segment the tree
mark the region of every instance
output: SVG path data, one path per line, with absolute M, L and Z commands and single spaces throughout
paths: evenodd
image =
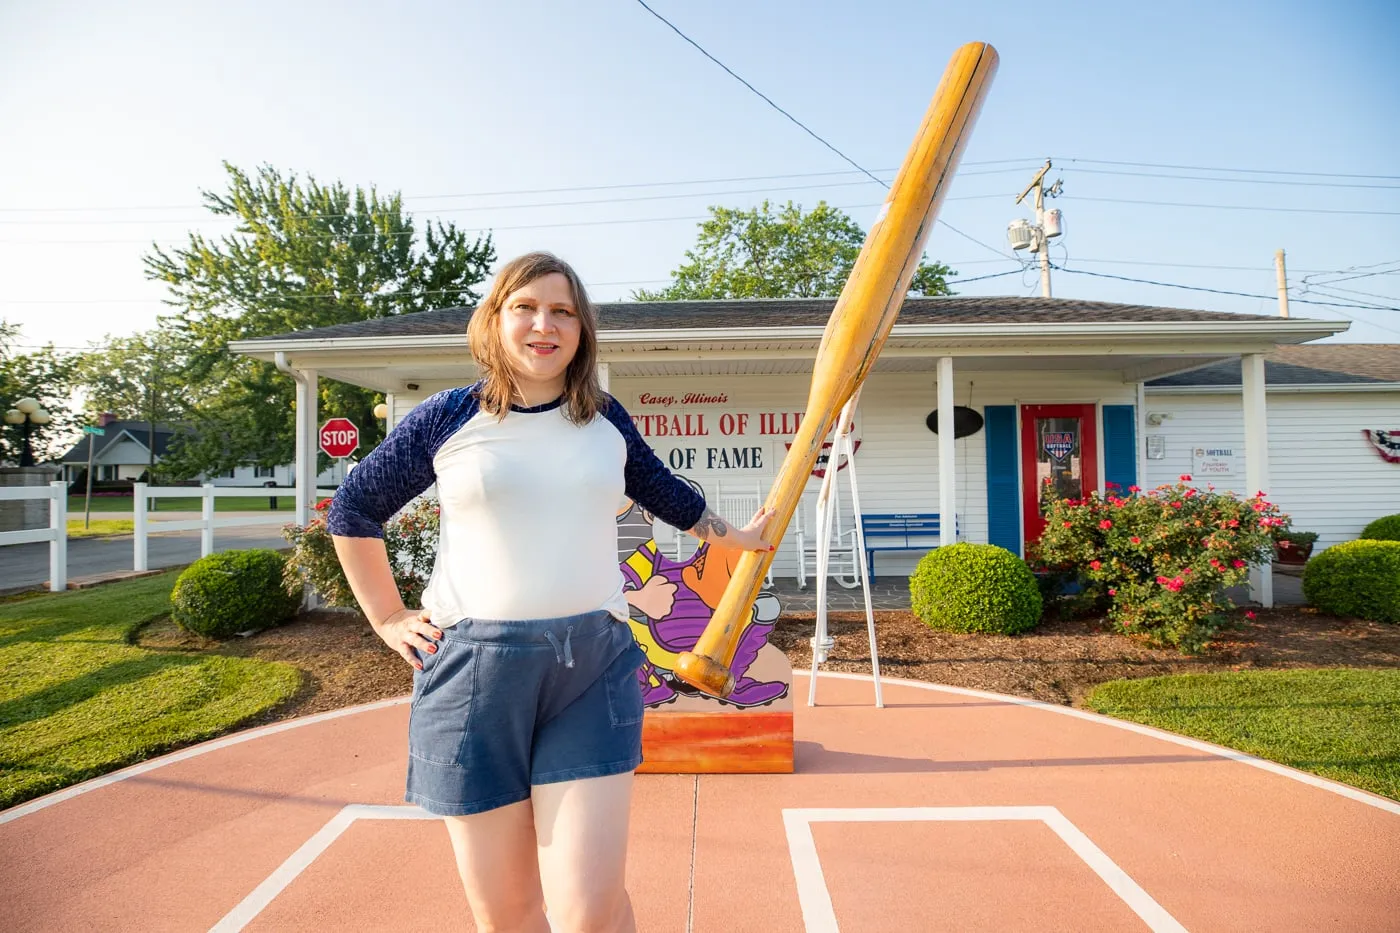
M 27 353 L 19 353 L 20 328 L 0 319 L 0 411 L 9 411 L 20 400 L 27 397 L 36 399 L 51 416 L 51 423 L 31 426 L 31 449 L 37 462 L 55 458 L 65 451 L 80 421 L 70 401 L 73 372 L 73 359 L 57 353 L 52 345 Z M 21 456 L 24 427 L 0 422 L 0 464 L 18 464 Z
M 180 341 L 180 331 L 156 329 L 125 337 L 108 336 L 97 347 L 78 356 L 75 361 L 74 384 L 84 394 L 84 408 L 90 420 L 95 421 L 99 414 L 109 412 L 124 420 L 147 421 L 150 425 L 145 440 L 149 453 L 148 472 L 153 483 L 156 471 L 154 427 L 158 423 L 175 424 L 188 418 L 196 400 L 190 393 L 197 388 L 187 384 L 183 376 L 190 349 Z
M 187 247 L 168 253 L 156 246 L 145 259 L 148 277 L 168 284 L 177 311 L 162 320 L 189 349 L 182 376 L 195 389 L 190 432 L 179 436 L 167 464 L 178 477 L 223 470 L 248 462 L 271 466 L 294 459 L 294 384 L 271 364 L 229 354 L 227 342 L 394 315 L 480 300 L 475 287 L 485 279 L 496 256 L 490 234 L 471 240 L 451 224 L 425 223 L 421 248 L 412 216 L 404 213 L 399 193 L 382 198 L 373 188 L 350 191 L 338 182 L 324 187 L 309 176 L 305 183 L 264 165 L 252 176 L 225 162 L 229 178 L 228 194 L 202 192 L 210 213 L 239 220 L 237 231 L 214 241 L 192 232 Z M 324 380 L 320 384 L 319 412 L 352 418 L 359 426 L 366 448 L 382 439 L 382 427 L 371 411 L 382 397 L 368 390 Z
M 766 199 L 760 207 L 745 211 L 721 207 L 710 207 L 711 217 L 702 223 L 696 247 L 685 254 L 688 261 L 673 272 L 671 285 L 657 291 L 634 290 L 633 299 L 645 301 L 802 297 L 836 297 L 844 287 L 865 239 L 865 232 L 845 212 L 821 202 L 807 214 L 790 201 L 775 213 Z M 957 274 L 943 264 L 922 262 L 911 283 L 911 295 L 951 295 L 946 278 Z

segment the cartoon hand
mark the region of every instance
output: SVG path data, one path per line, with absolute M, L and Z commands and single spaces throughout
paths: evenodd
M 628 603 L 652 620 L 660 620 L 669 615 L 674 605 L 677 585 L 659 575 L 654 575 L 648 579 L 640 590 L 628 590 L 625 595 Z

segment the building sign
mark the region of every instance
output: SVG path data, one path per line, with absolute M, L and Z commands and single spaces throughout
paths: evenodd
M 1074 432 L 1064 431 L 1062 432 L 1047 432 L 1042 435 L 1042 443 L 1045 450 L 1054 460 L 1063 460 L 1069 457 L 1074 449 L 1075 436 Z
M 733 402 L 728 392 L 668 389 L 637 391 L 629 410 L 638 432 L 671 469 L 680 472 L 711 472 L 770 475 L 776 473 L 806 413 L 800 410 L 751 406 Z M 825 456 L 818 463 L 814 475 L 821 476 L 826 469 Z M 858 429 L 853 438 L 853 448 L 860 445 Z
M 1197 446 L 1192 448 L 1192 473 L 1193 477 L 1214 476 L 1233 476 L 1239 473 L 1237 451 L 1232 447 L 1215 447 Z

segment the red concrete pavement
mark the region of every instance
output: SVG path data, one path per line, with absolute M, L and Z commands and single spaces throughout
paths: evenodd
M 1062 707 L 972 691 L 885 680 L 886 709 L 873 709 L 868 678 L 823 673 L 817 708 L 805 706 L 805 673 L 797 673 L 797 773 L 785 776 L 645 775 L 637 778 L 629 881 L 641 931 L 716 933 L 759 931 L 1021 930 L 1400 931 L 1400 803 L 1223 749 Z M 439 821 L 402 803 L 407 705 L 395 700 L 252 730 L 171 754 L 0 813 L 0 929 L 9 931 L 88 930 L 402 930 L 473 929 Z

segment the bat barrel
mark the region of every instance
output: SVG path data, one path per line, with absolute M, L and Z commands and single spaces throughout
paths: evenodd
M 867 375 L 888 336 L 923 253 L 925 243 L 998 64 L 997 52 L 987 43 L 967 43 L 953 55 L 882 208 L 870 230 L 825 329 L 817 354 L 806 414 L 769 493 L 767 506 L 774 511 L 763 537 L 770 543 L 780 541 L 797 507 L 826 438 L 839 414 Z M 743 553 L 717 608 L 692 652 L 683 653 L 674 673 L 688 683 L 717 696 L 727 696 L 735 683 L 729 669 L 741 635 L 774 554 L 765 550 Z

